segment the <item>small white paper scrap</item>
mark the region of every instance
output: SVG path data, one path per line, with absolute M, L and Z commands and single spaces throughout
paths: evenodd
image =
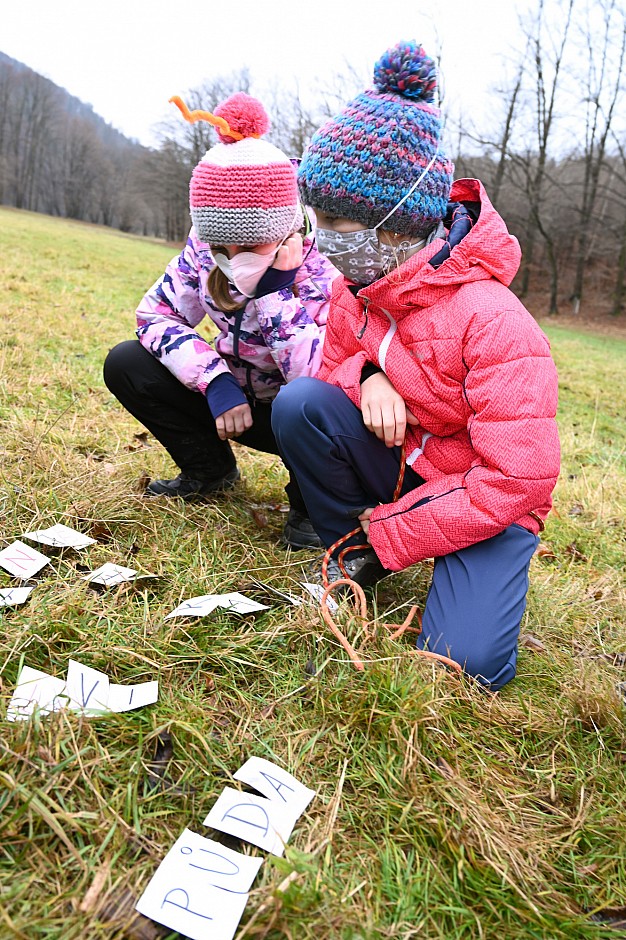
M 248 890 L 264 859 L 242 855 L 186 829 L 168 853 L 138 901 L 136 908 L 143 915 L 194 940 L 232 940 L 248 900 Z
M 38 670 L 25 665 L 20 672 L 16 687 L 7 709 L 7 719 L 11 721 L 27 719 L 33 714 L 36 708 L 44 715 L 63 707 L 67 700 L 64 696 L 65 682 Z
M 136 570 L 111 563 L 106 563 L 82 579 L 93 583 L 111 586 L 134 580 L 137 574 Z
M 264 605 L 252 600 L 237 592 L 223 594 L 212 594 L 195 597 L 185 601 L 164 617 L 167 619 L 178 616 L 186 616 L 199 617 L 208 615 L 219 607 L 229 611 L 244 614 L 269 609 L 268 605 Z
M 40 570 L 43 566 L 49 563 L 49 559 L 35 549 L 18 540 L 0 552 L 0 565 L 11 574 L 22 579 L 27 580 Z
M 323 585 L 319 584 L 305 582 L 301 582 L 302 585 L 315 600 L 320 604 L 325 589 Z M 338 603 L 329 595 L 326 601 L 329 611 L 335 611 L 338 609 Z
M 32 587 L 20 587 L 16 588 L 0 589 L 0 607 L 16 606 L 25 603 L 30 594 L 35 589 Z
M 226 787 L 220 795 L 204 821 L 205 825 L 245 840 L 277 856 L 283 855 L 286 842 L 290 836 L 296 821 L 295 817 L 275 801 Z
M 155 703 L 158 699 L 158 681 L 150 681 L 132 685 L 109 684 L 108 706 L 109 710 L 118 713 L 124 712 Z
M 108 676 L 97 670 L 69 659 L 66 687 L 65 692 L 69 698 L 69 709 L 81 711 L 86 714 L 101 713 L 108 710 L 109 687 L 110 683 Z
M 96 542 L 96 540 L 85 535 L 62 524 L 55 524 L 47 529 L 39 530 L 33 532 L 25 533 L 24 537 L 43 544 L 55 547 L 71 547 L 78 550 L 86 547 Z
M 309 804 L 315 795 L 315 791 L 306 787 L 292 775 L 275 764 L 265 759 L 252 756 L 234 775 L 235 779 L 247 784 L 257 790 L 270 800 L 280 805 L 297 819 Z

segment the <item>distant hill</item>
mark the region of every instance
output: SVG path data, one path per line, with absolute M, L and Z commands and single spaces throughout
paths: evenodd
M 67 90 L 57 85 L 49 79 L 17 60 L 0 51 L 0 66 L 9 65 L 17 72 L 39 76 L 40 80 L 46 83 L 56 90 L 60 105 L 63 111 L 72 117 L 78 117 L 88 122 L 94 129 L 102 141 L 107 144 L 119 144 L 133 145 L 139 148 L 144 149 L 137 140 L 127 137 L 108 123 L 100 116 L 95 113 L 91 105 L 70 94 Z

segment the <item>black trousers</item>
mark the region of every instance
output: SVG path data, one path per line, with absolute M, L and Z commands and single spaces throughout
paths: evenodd
M 107 355 L 103 370 L 105 384 L 122 405 L 163 445 L 179 468 L 191 478 L 208 482 L 219 481 L 237 465 L 230 443 L 219 439 L 215 423 L 204 395 L 187 388 L 134 339 L 116 345 Z M 251 402 L 253 425 L 236 439 L 239 443 L 260 451 L 278 455 L 278 449 L 271 425 L 271 403 Z M 291 474 L 286 490 L 290 506 L 306 515 L 306 509 L 295 478 Z

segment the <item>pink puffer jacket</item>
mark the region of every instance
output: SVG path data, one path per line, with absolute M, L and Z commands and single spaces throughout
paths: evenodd
M 559 443 L 556 423 L 557 377 L 546 336 L 508 287 L 518 269 L 521 251 L 477 180 L 459 180 L 452 186 L 451 201 L 481 203 L 478 222 L 436 271 L 427 262 L 444 244 L 438 238 L 392 273 L 353 295 L 343 277 L 334 284 L 320 377 L 344 389 L 352 401 L 360 407 L 360 380 L 364 363 L 379 364 L 420 424 L 407 429 L 406 446 L 407 462 L 426 482 L 394 503 L 377 506 L 372 513 L 368 537 L 385 567 L 398 571 L 425 558 L 442 556 L 493 536 L 514 522 L 537 534 L 551 507 L 551 495 L 559 473 Z

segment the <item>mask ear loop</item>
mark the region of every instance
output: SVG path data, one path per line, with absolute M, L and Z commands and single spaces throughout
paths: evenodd
M 422 181 L 433 165 L 440 151 L 436 150 L 433 156 L 416 181 L 407 192 L 400 200 L 383 219 L 383 220 L 376 225 L 373 230 L 379 229 L 397 211 L 412 194 Z

